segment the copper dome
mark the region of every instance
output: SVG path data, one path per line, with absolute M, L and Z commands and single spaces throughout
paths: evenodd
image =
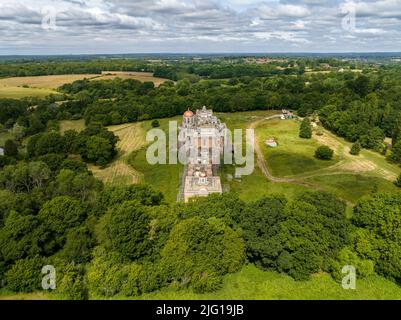
M 194 113 L 188 109 L 184 114 L 184 117 L 189 118 L 194 116 Z

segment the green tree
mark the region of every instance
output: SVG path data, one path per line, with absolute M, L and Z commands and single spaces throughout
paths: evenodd
M 154 128 L 160 127 L 160 124 L 158 120 L 153 120 L 151 126 L 152 124 L 153 129 Z
M 318 147 L 315 153 L 315 157 L 318 159 L 323 160 L 330 160 L 333 158 L 334 152 L 332 149 L 327 146 L 321 146 L 319 147 Z
M 128 202 L 125 202 L 110 209 L 108 213 L 110 219 L 106 231 L 109 240 L 113 249 L 132 260 L 136 260 L 142 258 L 150 252 L 149 231 L 151 220 L 145 208 L 136 201 L 132 201 Z
M 14 141 L 9 139 L 7 140 L 6 141 L 4 147 L 4 155 L 10 157 L 14 157 L 14 158 L 18 156 L 18 144 Z
M 35 256 L 36 257 L 19 260 L 12 266 L 10 270 L 5 273 L 5 283 L 7 289 L 13 292 L 30 292 L 35 291 L 41 289 L 42 275 L 41 270 L 44 265 L 41 257 Z
M 393 147 L 400 141 L 401 137 L 401 113 L 399 113 L 398 118 L 397 116 L 396 121 L 393 128 L 392 137 L 392 145 Z
M 360 154 L 361 150 L 361 146 L 359 142 L 358 141 L 354 143 L 351 148 L 350 153 L 351 155 L 355 155 L 356 156 Z
M 397 178 L 395 182 L 394 182 L 397 187 L 401 188 L 401 173 Z
M 354 208 L 354 212 L 352 220 L 353 224 L 359 228 L 354 238 L 354 245 L 358 254 L 365 259 L 372 260 L 375 264 L 375 271 L 379 274 L 401 283 L 401 216 L 400 212 L 401 204 L 401 198 L 399 193 L 392 194 L 390 193 L 383 193 L 381 194 L 376 194 L 368 198 L 361 199 Z
M 85 284 L 85 281 L 83 276 L 73 262 L 64 267 L 60 281 L 58 282 L 56 292 L 61 295 L 63 299 L 70 300 L 88 300 L 89 296 L 88 290 Z
M 278 255 L 277 262 L 277 267 L 279 271 L 288 273 L 292 277 L 297 280 L 307 280 L 311 274 L 318 272 L 323 265 L 324 259 L 324 255 L 327 251 L 329 247 L 329 232 L 324 228 L 322 216 L 317 211 L 316 207 L 304 202 L 297 201 L 288 203 L 284 212 L 286 219 L 279 224 L 280 231 L 277 238 L 271 240 L 278 241 L 281 245 L 281 249 Z
M 38 240 L 33 231 L 38 227 L 39 223 L 37 217 L 30 215 L 21 215 L 15 211 L 11 211 L 6 219 L 4 227 L 0 231 L 0 258 L 7 263 L 29 257 L 39 253 Z
M 80 263 L 89 262 L 91 258 L 91 251 L 94 244 L 90 231 L 87 226 L 82 226 L 77 228 L 71 229 L 67 232 L 66 238 L 66 242 L 63 248 L 62 252 L 62 256 L 73 263 Z
M 112 151 L 112 147 L 107 139 L 97 136 L 92 136 L 87 140 L 86 145 L 86 156 L 89 161 L 95 163 L 96 165 L 103 166 L 107 164 L 111 160 L 113 155 Z
M 189 284 L 198 292 L 214 291 L 221 286 L 222 276 L 227 273 L 232 273 L 238 271 L 244 262 L 244 253 L 245 245 L 240 232 L 231 228 L 226 226 L 222 220 L 214 218 L 206 219 L 195 217 L 183 221 L 175 225 L 172 230 L 166 245 L 162 252 L 162 262 L 163 274 L 166 278 L 166 282 L 171 282 L 180 287 L 184 287 Z
M 310 120 L 307 116 L 302 122 L 300 128 L 300 137 L 306 139 L 310 139 L 312 136 L 312 128 Z
M 393 146 L 391 155 L 391 159 L 396 162 L 401 162 L 401 141 L 399 141 Z
M 66 234 L 69 229 L 79 226 L 84 220 L 86 216 L 84 209 L 79 201 L 67 196 L 63 196 L 54 198 L 44 204 L 39 213 L 38 216 L 41 222 L 41 227 L 39 231 L 41 238 L 41 243 L 45 252 L 52 252 L 63 247 L 66 240 Z

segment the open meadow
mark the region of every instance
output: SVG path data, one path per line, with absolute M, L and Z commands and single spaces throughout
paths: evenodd
M 142 72 L 124 72 L 106 71 L 101 74 L 79 74 L 57 75 L 38 76 L 20 77 L 13 77 L 0 79 L 0 98 L 11 98 L 18 99 L 26 97 L 38 97 L 43 98 L 51 94 L 58 94 L 56 89 L 65 84 L 71 83 L 78 80 L 89 79 L 93 81 L 110 80 L 118 78 L 124 79 L 134 79 L 143 82 L 153 82 L 155 86 L 159 86 L 167 80 L 165 79 L 154 77 L 152 73 Z

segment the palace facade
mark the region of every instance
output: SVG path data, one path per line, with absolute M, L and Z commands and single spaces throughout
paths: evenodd
M 222 156 L 223 156 L 227 132 L 227 127 L 217 117 L 213 115 L 213 111 L 204 107 L 200 110 L 197 110 L 195 114 L 189 110 L 184 113 L 183 118 L 183 122 L 179 129 L 178 141 L 180 150 L 185 156 L 187 164 L 184 174 L 184 182 L 183 193 L 184 201 L 187 202 L 191 197 L 207 196 L 212 193 L 222 193 L 221 179 L 218 175 L 218 170 Z

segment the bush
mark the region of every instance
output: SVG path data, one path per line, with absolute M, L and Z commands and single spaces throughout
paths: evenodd
M 312 128 L 311 124 L 310 119 L 306 117 L 302 122 L 301 124 L 300 131 L 300 138 L 309 139 L 312 137 Z
M 41 272 L 43 265 L 42 259 L 38 256 L 37 257 L 19 260 L 14 264 L 10 270 L 6 272 L 5 276 L 6 288 L 7 289 L 13 292 L 32 292 L 40 289 L 42 281 L 43 274 Z
M 151 124 L 153 128 L 161 127 L 160 126 L 160 124 L 158 120 L 156 120 L 152 121 L 152 124 Z
M 397 187 L 401 188 L 401 174 L 400 174 L 394 183 Z
M 17 157 L 18 155 L 18 144 L 14 141 L 9 139 L 9 140 L 6 141 L 4 147 L 4 155 L 8 157 Z
M 63 299 L 72 300 L 88 300 L 88 291 L 84 281 L 83 277 L 73 264 L 69 264 L 66 268 L 62 277 L 60 281 L 57 286 L 57 293 L 61 294 Z
M 373 274 L 374 272 L 374 262 L 370 260 L 365 259 L 361 259 L 356 253 L 345 247 L 339 254 L 336 260 L 332 260 L 330 263 L 329 270 L 331 274 L 335 280 L 340 281 L 345 276 L 342 272 L 342 267 L 349 265 L 355 267 L 357 274 L 358 278 L 364 278 Z
M 355 155 L 356 156 L 360 154 L 362 148 L 361 147 L 360 143 L 358 142 L 357 142 L 353 144 L 351 148 L 350 153 L 351 155 Z
M 318 159 L 323 160 L 330 160 L 333 158 L 334 152 L 332 149 L 327 146 L 321 146 L 319 147 L 318 147 L 315 153 L 315 157 Z

